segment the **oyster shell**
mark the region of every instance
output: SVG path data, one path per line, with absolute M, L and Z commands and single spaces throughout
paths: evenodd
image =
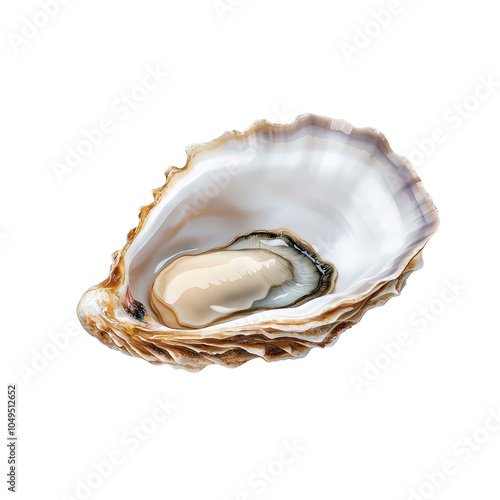
M 78 316 L 85 329 L 108 346 L 153 363 L 166 363 L 197 371 L 212 363 L 235 367 L 257 356 L 269 360 L 304 357 L 312 347 L 332 344 L 344 330 L 356 324 L 367 310 L 400 293 L 410 273 L 422 266 L 421 251 L 438 226 L 437 210 L 407 160 L 393 153 L 383 135 L 372 129 L 357 129 L 344 122 L 307 114 L 286 126 L 259 121 L 244 132 L 228 132 L 212 142 L 187 148 L 188 160 L 182 169 L 171 167 L 167 172 L 164 186 L 153 191 L 155 201 L 140 210 L 138 227 L 130 231 L 125 247 L 114 255 L 109 278 L 85 292 L 78 306 Z M 302 243 L 312 259 L 332 269 L 331 280 L 296 296 L 292 292 L 296 270 L 288 258 L 276 257 L 271 267 L 260 265 L 269 257 L 253 250 L 235 263 L 229 247 L 255 234 L 280 234 Z M 242 292 L 216 295 L 222 283 L 232 279 L 236 264 L 247 266 L 236 271 L 238 280 L 244 275 Z M 271 300 L 289 292 L 288 302 L 273 308 Z M 299 261 L 300 270 L 307 270 L 310 262 Z M 247 280 L 247 274 L 255 272 L 259 275 Z M 189 304 L 203 312 L 194 314 Z M 169 294 L 174 302 L 161 301 Z M 173 279 L 182 285 L 174 290 Z

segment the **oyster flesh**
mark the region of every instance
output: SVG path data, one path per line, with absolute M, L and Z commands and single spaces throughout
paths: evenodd
M 166 266 L 156 277 L 151 288 L 150 301 L 152 308 L 163 324 L 176 328 L 188 327 L 195 328 L 205 327 L 240 311 L 247 312 L 260 308 L 274 309 L 292 306 L 333 291 L 335 280 L 334 267 L 321 261 L 313 250 L 282 230 L 278 232 L 260 231 L 240 236 L 228 245 L 200 254 L 182 256 Z

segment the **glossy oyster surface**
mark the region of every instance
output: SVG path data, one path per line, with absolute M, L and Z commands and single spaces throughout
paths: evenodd
M 322 261 L 314 251 L 296 236 L 285 230 L 275 231 L 259 231 L 240 236 L 228 244 L 201 254 L 184 255 L 173 260 L 162 269 L 151 286 L 150 303 L 161 323 L 172 328 L 194 328 L 207 327 L 220 321 L 248 314 L 253 311 L 296 306 L 333 291 L 337 274 L 334 266 Z
M 244 132 L 228 132 L 212 142 L 187 148 L 188 160 L 182 169 L 173 167 L 166 171 L 166 184 L 153 192 L 155 200 L 140 211 L 138 227 L 130 231 L 125 247 L 114 255 L 109 278 L 85 292 L 78 306 L 78 316 L 85 329 L 108 346 L 153 363 L 165 363 L 197 371 L 210 364 L 237 366 L 259 356 L 267 361 L 304 357 L 312 347 L 333 344 L 341 332 L 357 323 L 367 310 L 399 294 L 410 273 L 422 266 L 421 251 L 438 226 L 437 211 L 407 160 L 393 153 L 383 135 L 372 129 L 356 129 L 346 122 L 305 114 L 286 126 L 259 121 Z

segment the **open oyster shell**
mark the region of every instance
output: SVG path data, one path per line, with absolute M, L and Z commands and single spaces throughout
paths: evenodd
M 437 210 L 407 160 L 393 153 L 383 135 L 372 129 L 356 129 L 345 122 L 312 115 L 303 115 L 287 126 L 258 121 L 244 132 L 228 132 L 211 142 L 189 147 L 187 163 L 182 169 L 173 167 L 166 171 L 166 184 L 153 191 L 154 201 L 140 210 L 138 226 L 129 232 L 126 245 L 114 255 L 109 278 L 85 292 L 78 306 L 78 315 L 84 329 L 110 347 L 154 363 L 165 363 L 197 371 L 212 363 L 236 367 L 257 356 L 269 361 L 306 356 L 311 347 L 333 344 L 340 333 L 358 322 L 366 311 L 400 293 L 410 273 L 422 266 L 421 251 L 438 226 Z M 334 290 L 293 307 L 260 309 L 201 328 L 171 328 L 161 323 L 151 307 L 150 293 L 153 280 L 172 260 L 188 254 L 199 254 L 224 246 L 240 235 L 260 231 L 272 231 L 283 227 L 306 242 L 322 259 L 333 264 L 338 273 Z

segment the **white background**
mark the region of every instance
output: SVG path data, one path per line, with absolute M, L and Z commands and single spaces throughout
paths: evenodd
M 212 1 L 68 1 L 43 27 L 25 27 L 34 18 L 43 25 L 39 4 L 32 0 L 1 2 L 1 204 L 0 237 L 3 403 L 8 382 L 18 383 L 18 499 L 129 498 L 230 500 L 328 498 L 385 500 L 414 498 L 465 499 L 499 499 L 500 432 L 489 415 L 499 412 L 498 259 L 498 125 L 500 85 L 498 15 L 492 2 L 418 1 L 360 1 L 222 0 L 216 9 Z M 76 305 L 85 289 L 107 277 L 111 253 L 124 245 L 127 231 L 136 225 L 138 208 L 151 202 L 150 190 L 164 183 L 163 171 L 170 165 L 184 166 L 186 144 L 209 141 L 229 129 L 243 130 L 258 118 L 286 122 L 307 111 L 381 129 L 396 152 L 411 158 L 440 211 L 441 227 L 424 251 L 425 268 L 411 276 L 401 296 L 366 314 L 361 323 L 346 332 L 332 349 L 314 349 L 304 360 L 269 363 L 257 359 L 235 370 L 212 366 L 197 374 L 149 364 L 108 349 L 77 325 Z M 53 166 L 105 117 L 115 126 L 79 165 L 58 178 Z M 115 101 L 141 83 L 149 66 L 170 74 L 129 113 L 117 110 Z M 156 398 L 169 398 L 177 407 L 164 423 L 154 424 Z M 93 465 L 121 452 L 122 460 L 105 479 L 96 475 Z M 389 360 L 382 347 L 396 340 L 405 331 L 412 341 Z M 141 424 L 150 432 L 136 449 L 126 441 L 128 433 Z M 448 475 L 433 474 L 439 488 L 425 481 L 445 463 L 454 471 Z M 296 456 L 284 452 L 284 442 L 297 447 Z M 418 140 L 426 145 L 426 154 L 418 153 Z M 53 337 L 59 333 L 61 348 L 54 348 Z M 89 492 L 77 484 L 93 483 Z M 75 336 L 60 333 L 75 327 Z M 490 80 L 489 92 L 480 81 Z

